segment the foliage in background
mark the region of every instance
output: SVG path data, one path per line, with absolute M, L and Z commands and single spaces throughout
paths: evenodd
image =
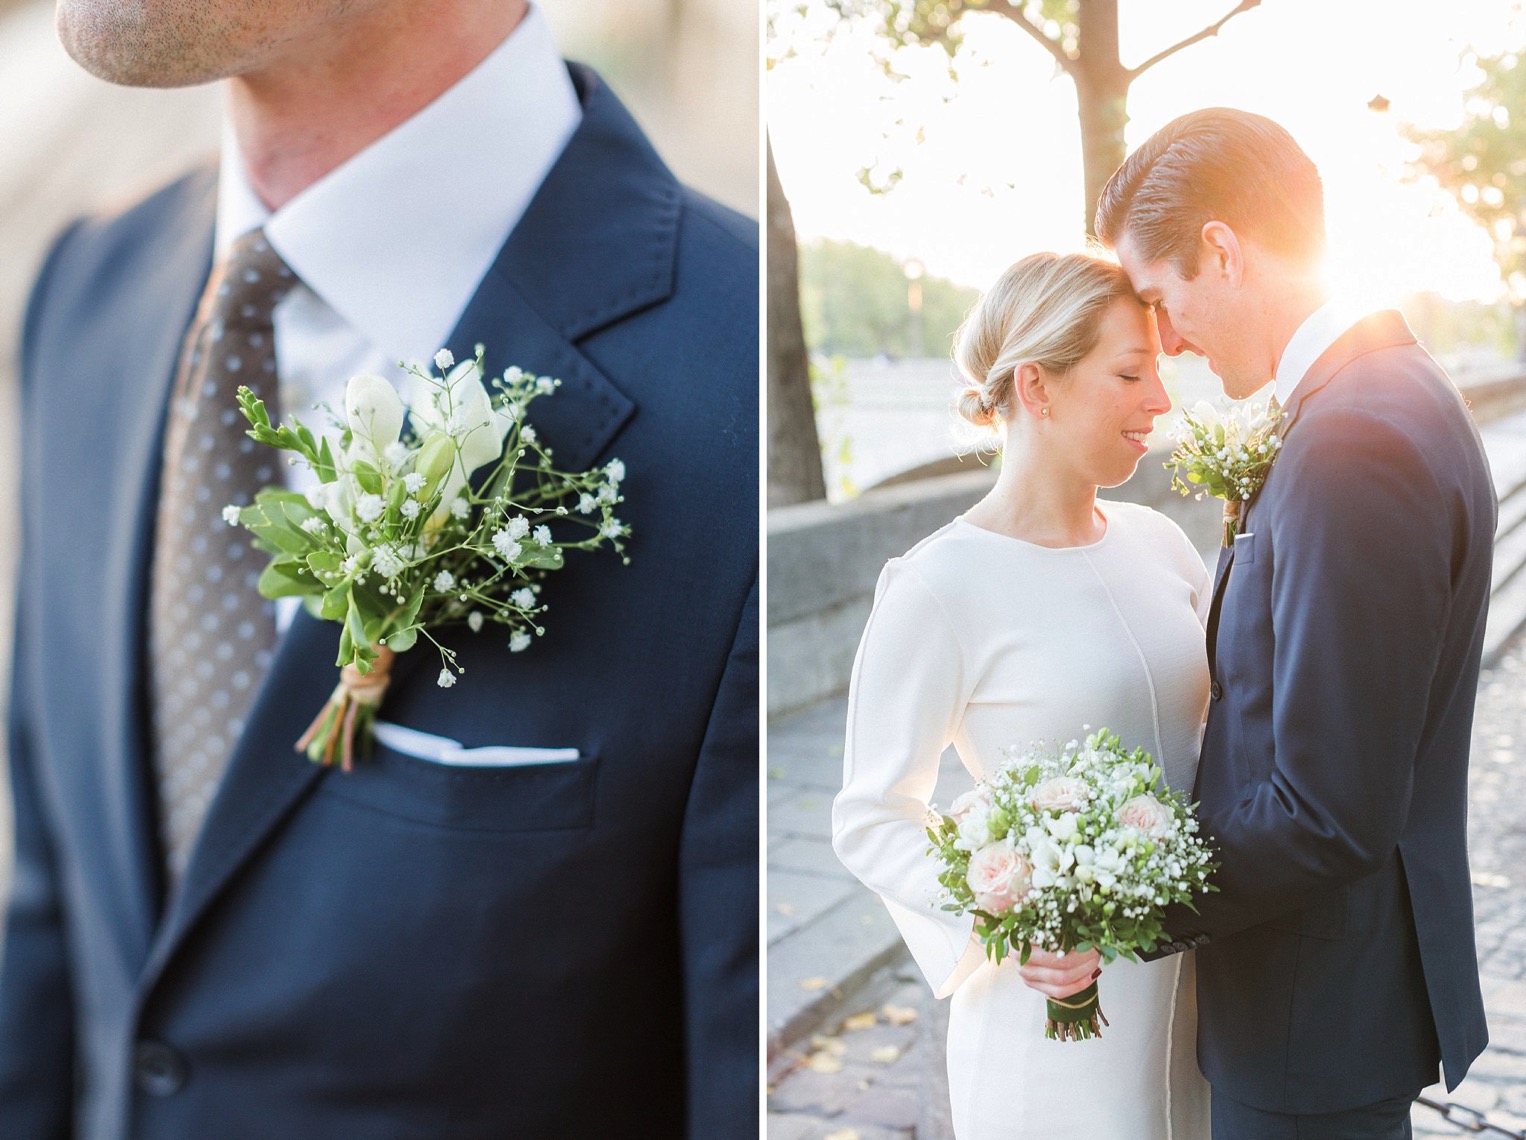
M 1412 129 L 1406 132 L 1421 148 L 1416 170 L 1433 175 L 1456 199 L 1461 210 L 1487 230 L 1494 241 L 1495 255 L 1516 304 L 1526 303 L 1526 62 L 1519 53 L 1510 52 L 1490 57 L 1473 58 L 1483 77 L 1466 95 L 1462 122 L 1456 130 L 1426 131 Z
M 908 279 L 903 264 L 887 252 L 846 242 L 816 241 L 800 247 L 800 284 L 801 312 L 806 338 L 814 354 L 840 355 L 851 358 L 924 356 L 943 357 L 950 352 L 953 334 L 979 296 L 978 291 L 937 277 L 921 276 L 920 352 L 911 343 L 915 337 L 908 299 Z
M 1090 234 L 1100 190 L 1126 156 L 1124 133 L 1128 91 L 1135 78 L 1185 48 L 1213 36 L 1233 17 L 1260 5 L 1260 0 L 1241 0 L 1220 19 L 1129 68 L 1119 57 L 1118 0 L 823 0 L 845 20 L 862 20 L 874 24 L 892 47 L 939 46 L 954 60 L 961 42 L 964 18 L 1004 17 L 1041 45 L 1076 86 L 1084 169 L 1084 224 Z M 899 181 L 898 172 L 865 171 L 861 179 L 870 190 L 886 191 Z M 884 63 L 888 73 L 894 73 L 894 62 L 888 55 Z

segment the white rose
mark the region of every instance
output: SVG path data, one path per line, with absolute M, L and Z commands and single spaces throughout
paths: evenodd
M 1028 891 L 1031 883 L 1031 867 L 1010 841 L 1004 840 L 981 848 L 971 856 L 966 881 L 975 895 L 977 907 L 993 914 L 1003 914 L 1017 904 Z

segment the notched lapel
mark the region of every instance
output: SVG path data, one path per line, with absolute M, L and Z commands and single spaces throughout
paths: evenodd
M 583 469 L 595 462 L 637 408 L 579 349 L 579 342 L 612 324 L 667 300 L 674 293 L 682 190 L 619 101 L 589 69 L 569 65 L 583 109 L 582 121 L 493 263 L 447 344 L 459 360 L 471 355 L 477 343 L 486 346 L 489 379 L 511 364 L 564 381 L 557 394 L 537 400 L 529 417 L 564 469 Z
M 487 382 L 513 364 L 535 374 L 553 376 L 563 381 L 554 394 L 537 398 L 530 409 L 529 420 L 552 450 L 557 466 L 571 471 L 588 468 L 635 412 L 634 403 L 545 319 L 523 295 L 494 270 L 489 272 L 447 344 L 459 360 L 469 357 L 478 343 L 484 345 Z
M 1345 332 L 1316 361 L 1298 384 L 1284 409 L 1280 433 L 1284 439 L 1296 422 L 1308 399 L 1325 387 L 1344 368 L 1359 357 L 1380 349 L 1417 343 L 1402 314 L 1395 310 L 1384 310 L 1369 315 Z

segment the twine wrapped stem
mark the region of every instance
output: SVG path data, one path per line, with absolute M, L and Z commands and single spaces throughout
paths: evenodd
M 296 744 L 296 750 L 305 752 L 310 760 L 329 767 L 338 762 L 346 773 L 353 768 L 357 735 L 362 739 L 364 752 L 368 753 L 377 710 L 390 683 L 390 670 L 396 655 L 392 650 L 379 646 L 369 671 L 363 675 L 352 665 L 343 667 L 339 683 L 318 715 Z

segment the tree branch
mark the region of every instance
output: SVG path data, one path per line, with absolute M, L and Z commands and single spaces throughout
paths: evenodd
M 1206 38 L 1216 35 L 1227 22 L 1239 14 L 1259 6 L 1262 0 L 1242 0 L 1235 8 L 1215 23 L 1207 27 L 1158 53 L 1141 64 L 1129 70 L 1127 76 L 1130 82 L 1149 69 L 1174 54 Z
M 1044 33 L 1043 29 L 1030 21 L 1024 14 L 1020 6 L 1021 0 L 1004 0 L 1006 1 L 985 9 L 1001 14 L 1015 23 L 1043 46 L 1055 59 L 1059 66 L 1068 73 L 1074 73 L 1075 60 L 1068 56 L 1059 43 Z

